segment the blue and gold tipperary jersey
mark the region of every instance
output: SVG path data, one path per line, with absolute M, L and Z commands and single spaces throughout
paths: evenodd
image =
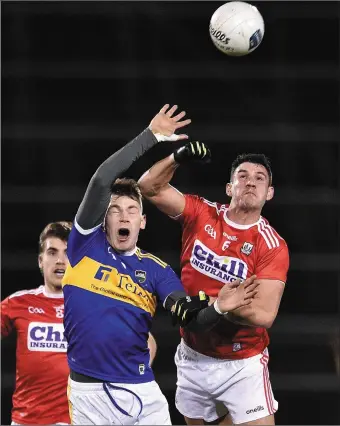
M 183 290 L 181 282 L 170 266 L 156 257 L 137 248 L 133 255 L 123 255 L 115 252 L 109 244 L 101 226 L 91 232 L 82 230 L 76 223 L 69 237 L 67 250 L 70 263 L 63 278 L 65 335 L 68 342 L 68 362 L 71 369 L 76 372 L 105 381 L 120 383 L 141 383 L 155 380 L 149 364 L 148 335 L 156 308 L 157 301 L 163 303 L 166 297 L 174 291 Z

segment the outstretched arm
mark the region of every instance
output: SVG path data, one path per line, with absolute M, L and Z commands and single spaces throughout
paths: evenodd
M 169 184 L 178 166 L 188 161 L 209 161 L 211 155 L 209 150 L 202 142 L 191 142 L 176 150 L 174 153 L 158 162 L 142 175 L 138 182 L 140 188 L 143 196 L 149 200 L 158 207 L 161 211 L 170 216 L 174 217 L 179 215 L 183 212 L 185 205 L 185 199 L 182 193 Z
M 76 224 L 84 230 L 91 230 L 102 223 L 110 198 L 110 187 L 111 183 L 129 168 L 135 161 L 160 140 L 166 139 L 166 137 L 174 134 L 176 130 L 190 123 L 190 119 L 181 121 L 186 112 L 182 112 L 173 117 L 165 112 L 169 109 L 169 105 L 165 105 L 153 119 L 148 128 L 129 143 L 112 155 L 105 161 L 101 164 L 91 179 L 81 204 L 76 215 Z M 187 135 L 178 135 L 175 139 L 186 139 Z
M 90 230 L 101 224 L 104 218 L 106 210 L 110 200 L 110 184 L 134 163 L 137 159 L 158 142 L 151 130 L 147 128 L 143 132 L 130 142 L 103 162 L 92 177 L 88 186 L 84 197 L 79 207 L 76 217 L 76 223 L 84 230 Z
M 185 200 L 183 194 L 173 187 L 169 183 L 173 177 L 175 171 L 179 165 L 175 162 L 173 153 L 171 155 L 158 162 L 141 177 L 138 182 L 142 195 L 154 204 L 164 213 L 170 216 L 178 216 L 183 212 L 185 205 Z

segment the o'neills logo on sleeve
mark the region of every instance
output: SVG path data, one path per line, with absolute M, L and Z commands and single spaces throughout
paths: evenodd
M 238 278 L 246 280 L 248 268 L 246 263 L 240 259 L 228 256 L 218 255 L 211 250 L 198 240 L 195 240 L 190 261 L 192 267 L 203 274 L 215 279 L 223 283 L 235 281 Z
M 27 341 L 28 349 L 32 351 L 51 352 L 67 352 L 67 342 L 64 336 L 64 328 L 63 324 L 46 323 L 38 322 L 31 322 L 28 328 Z

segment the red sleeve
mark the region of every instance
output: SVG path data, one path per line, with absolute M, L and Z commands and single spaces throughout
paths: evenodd
M 203 208 L 203 198 L 196 195 L 184 194 L 185 200 L 185 206 L 183 211 L 181 215 L 177 216 L 178 217 L 174 218 L 184 225 L 188 225 L 194 222 L 201 212 Z
M 287 279 L 287 275 L 289 266 L 289 255 L 288 248 L 285 242 L 281 239 L 279 247 L 271 249 L 267 249 L 263 256 L 262 255 L 257 263 L 255 273 L 258 279 L 266 279 L 279 280 L 285 283 Z
M 1 302 L 1 337 L 7 337 L 11 332 L 13 328 L 13 325 L 11 317 L 10 305 L 11 305 L 9 296 L 6 299 Z

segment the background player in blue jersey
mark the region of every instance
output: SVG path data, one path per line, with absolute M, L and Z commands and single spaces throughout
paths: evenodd
M 110 157 L 98 168 L 91 180 L 75 218 L 74 225 L 69 238 L 67 252 L 70 263 L 63 278 L 65 335 L 68 342 L 68 361 L 70 368 L 68 392 L 72 424 L 157 424 L 162 425 L 171 424 L 167 401 L 156 382 L 149 364 L 150 357 L 147 342 L 152 320 L 158 300 L 169 310 L 176 305 L 176 313 L 182 324 L 196 311 L 202 309 L 188 325 L 202 329 L 216 321 L 216 312 L 213 306 L 207 308 L 207 301 L 200 303 L 199 298 L 187 300 L 180 281 L 172 269 L 164 262 L 155 256 L 140 249 L 136 246 L 140 229 L 145 229 L 145 218 L 143 214 L 141 193 L 136 182 L 128 179 L 117 179 L 133 162 L 160 140 L 186 139 L 186 135 L 174 135 L 176 130 L 191 122 L 183 119 L 185 112 L 173 116 L 176 107 L 169 109 L 167 104 L 152 120 L 150 126 L 132 141 Z M 235 288 L 235 284 L 225 285 L 219 296 L 219 306 L 222 311 L 232 310 L 249 302 L 256 288 L 250 283 Z

